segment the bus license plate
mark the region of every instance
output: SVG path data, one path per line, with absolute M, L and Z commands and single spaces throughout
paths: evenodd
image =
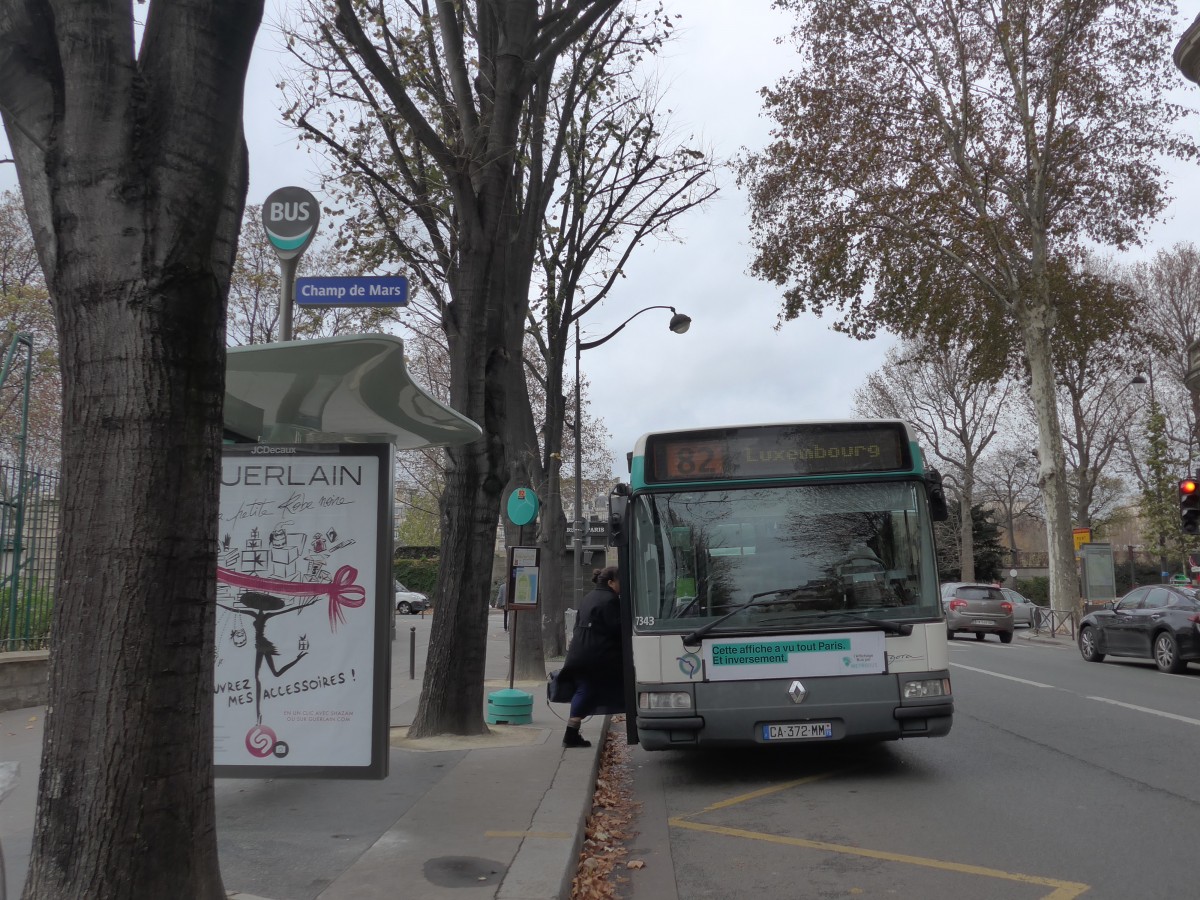
M 785 740 L 820 739 L 832 738 L 832 722 L 811 722 L 809 723 L 792 723 L 768 724 L 762 725 L 764 741 Z

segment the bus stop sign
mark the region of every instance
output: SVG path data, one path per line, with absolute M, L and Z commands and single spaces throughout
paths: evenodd
M 270 243 L 280 259 L 285 260 L 299 257 L 313 240 L 320 217 L 319 203 L 309 191 L 299 187 L 290 186 L 278 189 L 270 194 L 262 206 L 262 223 Z
M 509 496 L 507 504 L 507 513 L 510 520 L 514 525 L 523 526 L 532 522 L 536 517 L 539 506 L 538 498 L 531 488 L 523 487 L 517 487 Z

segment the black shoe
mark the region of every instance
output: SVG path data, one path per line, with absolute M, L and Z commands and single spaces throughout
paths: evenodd
M 562 743 L 563 747 L 591 747 L 591 742 L 580 736 L 579 727 L 575 726 L 567 726 Z

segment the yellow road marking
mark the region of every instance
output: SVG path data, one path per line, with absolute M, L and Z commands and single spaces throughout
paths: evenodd
M 855 766 L 835 770 L 810 776 L 736 796 L 732 798 L 709 806 L 698 812 L 678 817 L 678 821 L 682 821 L 705 813 L 722 809 L 751 800 L 777 793 L 797 786 L 825 779 L 833 776 L 850 772 L 863 767 Z
M 495 838 L 526 838 L 571 839 L 575 836 L 566 832 L 513 831 L 492 830 L 484 831 L 484 837 Z
M 1055 888 L 1042 900 L 1072 900 L 1090 889 L 1090 885 L 1016 873 L 984 867 L 830 843 L 755 832 L 694 822 L 682 817 L 669 819 L 669 824 L 679 827 L 697 831 L 756 840 L 789 846 L 819 850 L 925 867 L 964 874 L 976 875 Z
M 864 768 L 863 766 L 851 766 L 813 775 L 739 795 L 706 807 L 699 812 L 671 818 L 669 824 L 681 828 L 798 847 L 821 850 L 919 866 L 964 874 L 977 875 L 1055 888 L 1041 900 L 1072 900 L 1090 889 L 1090 885 L 1016 873 L 984 867 L 804 839 L 781 836 L 695 822 L 690 820 L 702 814 L 723 809 L 786 790 Z

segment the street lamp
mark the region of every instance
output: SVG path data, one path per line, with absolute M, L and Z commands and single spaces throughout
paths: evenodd
M 690 328 L 691 317 L 677 312 L 673 306 L 657 305 L 643 308 L 632 315 L 604 337 L 590 341 L 581 341 L 579 321 L 575 322 L 576 351 L 575 356 L 575 416 L 574 429 L 575 455 L 574 516 L 573 541 L 575 578 L 574 583 L 575 598 L 578 602 L 579 586 L 578 572 L 582 564 L 582 551 L 584 522 L 582 510 L 582 480 L 580 358 L 582 351 L 597 347 L 607 342 L 622 330 L 633 319 L 645 312 L 656 309 L 669 309 L 673 314 L 669 323 L 669 331 L 681 335 Z
M 1135 375 L 1130 381 L 1129 385 L 1141 390 L 1148 386 L 1150 404 L 1149 411 L 1152 416 L 1159 412 L 1155 398 L 1152 359 L 1147 359 L 1147 377 L 1140 374 Z M 1158 536 L 1160 570 L 1165 577 L 1167 573 L 1168 560 L 1165 534 L 1161 533 Z M 1153 418 L 1147 420 L 1148 437 L 1152 445 L 1156 440 L 1165 441 L 1165 436 L 1158 427 L 1152 428 Z M 1155 489 L 1152 483 L 1152 474 L 1148 472 L 1148 479 L 1151 483 L 1151 488 Z
M 1140 390 L 1148 386 L 1150 403 L 1153 408 L 1155 404 L 1154 387 L 1153 376 L 1152 361 L 1147 361 L 1147 368 L 1148 377 L 1140 374 L 1135 375 L 1130 381 L 1130 385 Z

